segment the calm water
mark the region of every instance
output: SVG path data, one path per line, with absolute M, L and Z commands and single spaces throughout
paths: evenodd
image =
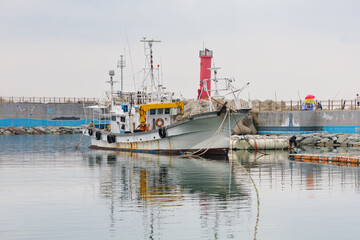
M 191 159 L 155 155 L 119 153 L 87 149 L 88 142 L 84 139 L 78 151 L 73 148 L 81 136 L 77 135 L 64 135 L 62 136 L 18 136 L 0 137 L 0 239 L 255 239 L 355 239 L 359 239 L 360 234 L 360 173 L 359 168 L 320 164 L 305 163 L 289 161 L 285 152 L 275 152 L 267 156 L 245 152 L 233 154 L 229 160 Z M 257 202 L 256 188 L 259 194 L 260 206 Z M 246 172 L 250 172 L 254 185 Z

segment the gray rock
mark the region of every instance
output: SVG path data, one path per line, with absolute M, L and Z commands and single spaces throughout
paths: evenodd
M 296 141 L 299 142 L 300 142 L 306 138 L 302 136 L 296 136 Z
M 320 141 L 321 143 L 325 143 L 331 141 L 330 139 L 325 137 L 326 138 L 322 138 Z
M 13 134 L 9 131 L 6 131 L 2 133 L 4 134 L 2 135 L 7 136 L 11 135 Z
M 43 127 L 37 127 L 37 129 L 41 132 L 45 132 L 47 130 Z
M 300 145 L 311 145 L 309 146 L 314 145 L 321 139 L 318 139 L 314 137 L 309 137 L 300 142 Z
M 345 142 L 346 139 L 347 141 L 348 135 L 339 135 L 338 140 L 337 138 L 337 143 L 341 143 L 340 144 Z
M 348 136 L 348 138 L 344 141 L 345 143 L 360 142 L 360 137 L 357 133 L 356 135 L 352 135 Z
M 332 139 L 333 137 L 337 137 L 337 134 L 327 133 L 322 136 L 330 139 Z
M 31 128 L 27 128 L 26 131 L 28 133 L 32 134 L 34 131 L 35 130 Z

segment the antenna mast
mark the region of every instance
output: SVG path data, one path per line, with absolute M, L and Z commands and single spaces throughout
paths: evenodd
M 121 91 L 123 91 L 123 70 L 126 65 L 126 63 L 124 59 L 124 55 L 120 55 L 120 61 L 118 61 L 117 67 L 121 69 Z

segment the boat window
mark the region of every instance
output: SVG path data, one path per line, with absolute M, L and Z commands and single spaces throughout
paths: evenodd
M 120 120 L 121 122 L 125 122 L 125 117 L 123 116 L 121 116 Z
M 170 108 L 165 108 L 165 114 L 170 114 Z
M 159 114 L 163 114 L 163 109 L 161 108 L 162 109 L 158 109 L 157 112 Z
M 156 109 L 150 109 L 150 115 L 155 115 L 156 113 Z
M 121 107 L 123 111 L 124 112 L 128 112 L 128 105 L 121 105 Z
M 114 115 L 112 115 L 111 118 L 112 121 L 116 121 L 116 116 Z

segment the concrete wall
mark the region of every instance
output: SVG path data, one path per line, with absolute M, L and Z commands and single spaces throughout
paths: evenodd
M 0 103 L 0 126 L 78 126 L 86 123 L 90 119 L 92 119 L 92 109 L 84 109 L 84 105 L 81 103 L 71 104 L 73 103 L 52 103 L 48 104 L 32 103 Z
M 258 132 L 263 134 L 270 133 L 276 134 L 277 133 L 282 134 L 307 133 L 317 131 L 322 131 L 334 133 L 344 132 L 345 133 L 359 133 L 360 125 L 360 111 L 282 111 L 284 112 L 276 111 L 263 112 L 259 112 L 258 117 Z

